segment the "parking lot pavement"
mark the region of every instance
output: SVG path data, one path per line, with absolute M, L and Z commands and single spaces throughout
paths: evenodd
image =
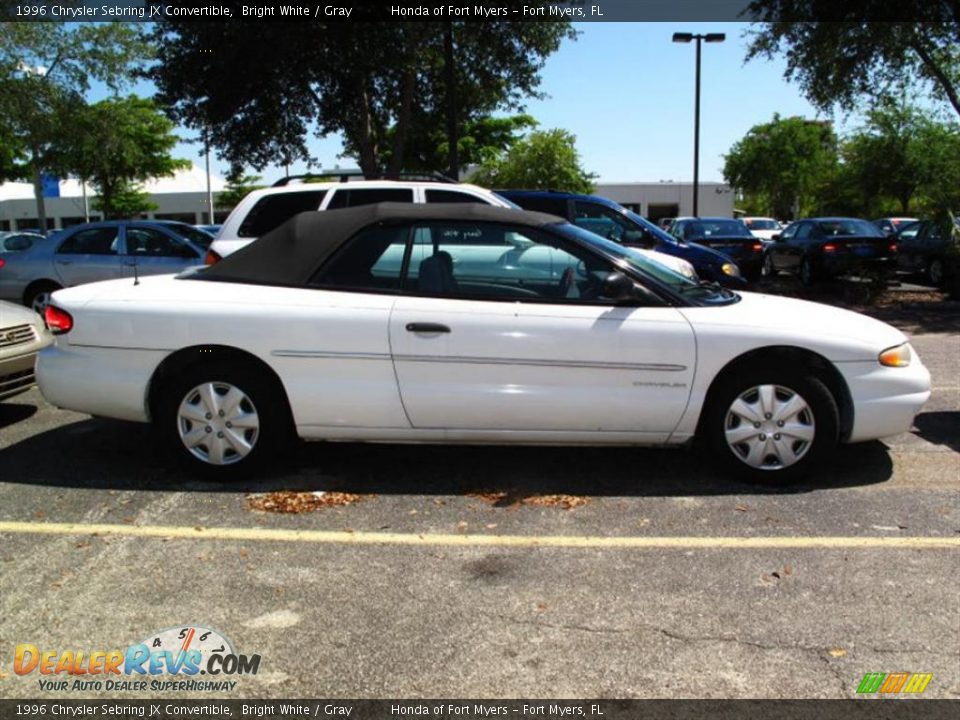
M 724 480 L 692 452 L 670 450 L 306 445 L 290 473 L 257 482 L 219 485 L 192 480 L 167 464 L 144 426 L 96 419 L 51 408 L 34 390 L 0 407 L 0 697 L 116 697 L 105 690 L 66 695 L 40 691 L 36 674 L 22 678 L 12 672 L 13 646 L 27 641 L 49 649 L 106 649 L 125 646 L 161 629 L 190 623 L 218 629 L 243 653 L 262 655 L 259 674 L 240 677 L 234 691 L 205 697 L 852 697 L 865 672 L 933 672 L 925 697 L 960 696 L 960 606 L 955 579 L 960 566 L 960 337 L 954 322 L 931 323 L 921 319 L 909 327 L 915 347 L 933 374 L 934 394 L 911 434 L 847 448 L 811 482 L 791 488 L 760 488 Z M 257 511 L 250 506 L 277 490 L 347 492 L 350 504 L 290 514 Z

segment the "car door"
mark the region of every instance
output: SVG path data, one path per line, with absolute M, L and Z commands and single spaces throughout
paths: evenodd
M 580 437 L 596 437 L 605 433 L 633 433 L 666 440 L 686 407 L 695 365 L 695 344 L 692 329 L 677 309 L 666 307 L 623 307 L 596 295 L 600 280 L 614 269 L 608 261 L 540 230 L 491 224 L 430 222 L 415 227 L 403 294 L 396 300 L 390 320 L 390 342 L 403 406 L 414 429 L 446 429 L 493 438 L 500 431 L 518 432 L 533 441 L 547 437 L 543 433 L 573 433 Z M 486 252 L 480 253 L 469 238 L 484 237 Z
M 132 277 L 135 272 L 138 276 L 177 273 L 190 266 L 200 264 L 202 260 L 201 252 L 182 239 L 154 226 L 130 224 L 125 227 L 124 260 L 125 274 Z
M 110 223 L 94 227 L 81 229 L 69 235 L 59 244 L 54 252 L 54 267 L 61 283 L 66 287 L 92 282 L 123 277 L 124 273 L 123 257 L 121 253 L 121 242 L 120 229 L 118 223 Z
M 897 262 L 900 269 L 912 272 L 921 269 L 924 265 L 924 245 L 927 241 L 927 237 L 930 230 L 930 223 L 922 222 L 918 232 L 911 236 L 903 236 L 898 239 L 897 248 Z
M 791 272 L 798 272 L 803 257 L 806 252 L 813 227 L 813 223 L 805 222 L 797 225 L 795 231 L 791 236 L 787 238 L 781 251 L 782 269 Z

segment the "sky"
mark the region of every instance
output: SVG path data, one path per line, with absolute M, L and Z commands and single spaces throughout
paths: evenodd
M 756 59 L 745 65 L 748 23 L 670 23 L 576 23 L 580 35 L 576 41 L 565 41 L 557 52 L 548 57 L 541 74 L 544 99 L 528 101 L 526 111 L 539 121 L 541 129 L 563 128 L 574 133 L 584 169 L 598 175 L 598 182 L 692 181 L 695 71 L 695 44 L 672 43 L 673 32 L 725 32 L 727 41 L 702 45 L 700 181 L 722 181 L 723 154 L 754 125 L 770 121 L 774 114 L 838 120 L 838 131 L 844 131 L 844 118 L 820 115 L 803 97 L 798 86 L 783 79 L 785 59 Z M 338 135 L 309 141 L 310 153 L 320 161 L 322 169 L 356 167 L 354 160 L 337 158 L 343 147 Z M 203 167 L 199 144 L 180 144 L 174 153 Z M 269 167 L 257 172 L 268 183 L 284 175 L 283 168 Z M 223 176 L 227 165 L 213 156 L 212 171 Z M 140 95 L 152 95 L 153 87 L 142 82 L 133 89 Z M 305 162 L 291 164 L 290 173 L 308 172 Z M 177 133 L 182 137 L 195 137 L 196 133 L 182 127 Z M 98 100 L 106 89 L 96 88 L 91 99 Z

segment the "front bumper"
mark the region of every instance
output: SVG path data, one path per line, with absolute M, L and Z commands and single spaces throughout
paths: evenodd
M 893 368 L 882 366 L 877 361 L 837 363 L 837 367 L 846 381 L 854 407 L 853 427 L 847 442 L 859 442 L 888 437 L 910 431 L 917 414 L 930 397 L 931 388 L 930 373 L 914 352 L 913 362 L 907 368 Z
M 29 389 L 35 382 L 35 375 L 36 351 L 32 350 L 25 354 L 7 358 L 0 360 L 0 401 L 12 397 Z

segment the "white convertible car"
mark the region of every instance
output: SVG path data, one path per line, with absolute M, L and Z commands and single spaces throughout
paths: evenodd
M 828 306 L 700 284 L 551 215 L 475 205 L 384 204 L 300 215 L 219 263 L 193 274 L 108 281 L 55 292 L 46 318 L 58 341 L 40 354 L 37 380 L 52 404 L 94 415 L 154 423 L 171 448 L 193 467 L 226 477 L 268 464 L 291 438 L 370 442 L 680 445 L 699 437 L 722 467 L 754 479 L 784 481 L 805 473 L 839 445 L 904 433 L 930 394 L 930 376 L 900 331 L 875 320 Z

